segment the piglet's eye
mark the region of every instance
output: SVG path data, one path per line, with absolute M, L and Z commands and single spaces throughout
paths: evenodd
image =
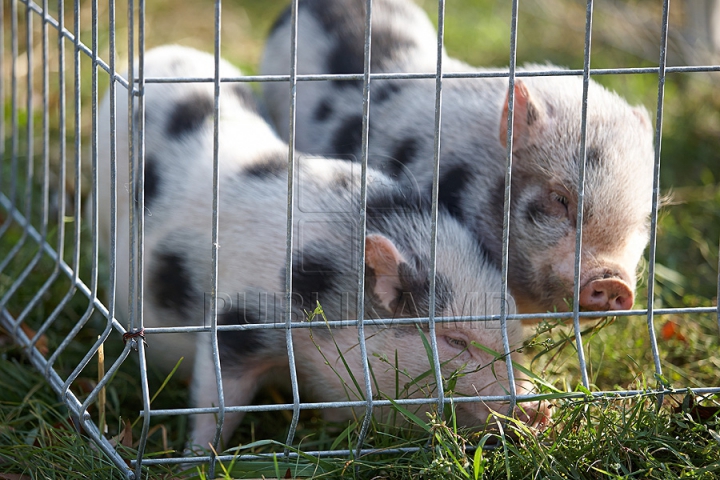
M 552 197 L 557 201 L 566 207 L 567 207 L 568 203 L 568 199 L 566 196 L 553 192 Z
M 463 349 L 467 348 L 467 342 L 464 340 L 456 338 L 449 337 L 445 337 L 446 341 L 453 347 L 457 348 L 458 349 Z
M 569 198 L 565 192 L 555 190 L 551 191 L 550 198 L 553 203 L 549 206 L 549 210 L 554 216 L 563 217 L 569 217 Z

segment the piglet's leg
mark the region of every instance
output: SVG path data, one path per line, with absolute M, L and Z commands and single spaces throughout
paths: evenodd
M 250 404 L 261 382 L 261 377 L 267 370 L 267 366 L 249 362 L 237 362 L 222 369 L 223 381 L 223 394 L 226 407 Z M 192 387 L 193 397 L 193 406 L 198 407 L 208 407 L 219 406 L 215 372 L 209 343 L 198 348 Z M 189 449 L 194 451 L 209 450 L 209 445 L 214 441 L 217 424 L 217 414 L 194 414 L 192 436 L 189 443 Z M 222 442 L 221 447 L 226 446 L 244 416 L 244 412 L 225 412 L 222 434 Z

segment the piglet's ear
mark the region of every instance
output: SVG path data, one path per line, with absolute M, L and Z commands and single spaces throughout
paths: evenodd
M 526 86 L 520 79 L 516 79 L 514 86 L 514 106 L 513 129 L 513 152 L 517 151 L 534 143 L 539 138 L 541 127 L 545 120 L 545 114 L 541 109 L 539 104 L 533 100 Z M 508 109 L 509 95 L 506 95 L 503 110 L 499 127 L 499 137 L 502 147 L 507 146 L 508 117 L 509 113 Z
M 405 261 L 400 253 L 390 239 L 378 234 L 372 234 L 365 237 L 365 253 L 366 275 L 368 285 L 386 310 L 392 310 L 391 305 L 398 297 L 401 286 L 398 269 L 399 265 Z

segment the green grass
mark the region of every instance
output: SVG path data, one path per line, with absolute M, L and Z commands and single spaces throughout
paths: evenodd
M 508 421 L 500 432 L 471 432 L 456 429 L 450 420 L 443 422 L 432 416 L 422 421 L 411 415 L 426 433 L 412 435 L 405 431 L 374 425 L 371 435 L 376 448 L 421 447 L 417 452 L 398 455 L 369 455 L 354 460 L 329 458 L 320 460 L 306 455 L 288 462 L 283 459 L 281 442 L 272 440 L 254 441 L 244 437 L 242 447 L 233 450 L 238 454 L 276 451 L 278 455 L 265 461 L 224 462 L 218 469 L 219 478 L 258 478 L 261 474 L 269 478 L 308 477 L 327 478 L 354 475 L 358 478 L 567 478 L 641 478 L 664 479 L 685 477 L 714 479 L 720 471 L 718 407 L 704 409 L 710 418 L 699 419 L 703 412 L 690 394 L 667 397 L 663 408 L 657 411 L 655 395 L 641 395 L 626 399 L 606 399 L 590 401 L 586 398 L 566 399 L 560 393 L 555 400 L 554 426 L 538 435 L 519 423 Z M 22 474 L 30 478 L 122 478 L 118 471 L 87 441 L 76 434 L 64 406 L 59 403 L 40 375 L 23 365 L 14 348 L 5 348 L 0 363 L 0 468 L 0 472 Z M 351 423 L 336 442 L 315 426 L 301 424 L 295 451 L 343 445 L 346 437 L 350 448 L 358 425 Z M 152 478 L 174 478 L 165 467 L 152 467 Z M 128 447 L 120 447 L 125 458 L 134 458 L 133 441 Z M 203 468 L 194 478 L 207 478 Z M 474 449 L 479 445 L 491 446 L 488 450 Z M 633 387 L 645 387 L 641 382 Z
M 720 362 L 717 317 L 713 315 L 674 315 L 655 318 L 663 376 L 656 376 L 645 317 L 629 317 L 584 324 L 584 337 L 591 391 L 647 389 L 662 383 L 681 391 L 665 398 L 659 410 L 654 395 L 604 399 L 571 398 L 546 388 L 554 407 L 553 424 L 542 433 L 529 432 L 524 426 L 508 421 L 503 431 L 467 432 L 432 418 L 420 418 L 415 430 L 373 424 L 368 442 L 377 448 L 420 447 L 415 453 L 318 460 L 304 457 L 288 462 L 282 456 L 289 415 L 273 413 L 248 414 L 233 439 L 237 454 L 279 453 L 265 461 L 224 462 L 216 473 L 223 478 L 283 478 L 287 476 L 332 478 L 355 475 L 360 478 L 717 478 L 720 470 L 720 444 L 717 397 L 695 398 L 683 392 L 686 387 L 717 387 Z M 673 191 L 673 202 L 662 211 L 659 225 L 655 306 L 716 306 L 720 220 L 720 103 L 716 77 L 675 73 L 667 77 L 662 148 L 661 188 Z M 123 478 L 92 444 L 77 434 L 64 406 L 19 351 L 0 334 L 0 479 L 5 473 L 33 478 Z M 475 65 L 506 65 L 508 57 L 509 9 L 507 2 L 461 0 L 447 3 L 446 41 L 449 52 Z M 582 33 L 570 27 L 583 22 L 582 6 L 563 2 L 568 28 L 537 14 L 532 2 L 520 2 L 518 61 L 551 62 L 576 68 L 582 67 Z M 240 0 L 223 2 L 222 55 L 248 73 L 256 73 L 265 33 L 286 1 Z M 209 50 L 213 43 L 213 10 L 211 5 L 154 0 L 147 3 L 146 47 L 174 42 Z M 562 392 L 581 391 L 574 334 L 567 326 L 544 324 L 525 349 L 524 362 L 536 375 Z M 135 421 L 142 406 L 136 361 L 130 358 L 107 387 L 108 438 L 116 437 Z M 326 424 L 317 412 L 302 413 L 294 449 L 307 450 L 356 447 L 358 424 Z M 656 60 L 641 57 L 606 41 L 610 25 L 603 15 L 598 15 L 593 46 L 593 68 L 656 65 Z M 189 430 L 185 416 L 154 419 L 147 452 L 157 457 L 181 453 Z M 653 111 L 657 97 L 656 77 L 652 75 L 598 76 L 598 81 Z M 90 347 L 104 324 L 96 315 L 57 363 L 58 372 L 65 376 Z M 87 308 L 87 299 L 76 293 L 62 310 L 47 339 L 51 352 Z M 45 257 L 6 307 L 16 317 L 52 271 L 52 264 Z M 61 276 L 30 313 L 27 323 L 36 330 L 68 291 L 69 281 Z M 187 405 L 187 384 L 172 377 L 153 403 L 153 409 Z M 36 251 L 30 243 L 0 276 L 1 295 Z M 89 61 L 82 59 L 82 140 L 90 132 L 89 99 Z M 73 392 L 83 399 L 97 378 L 97 364 L 94 358 L 73 385 Z M 118 448 L 126 460 L 134 459 L 140 430 L 138 421 Z M 126 56 L 125 3 L 117 3 L 119 62 Z M 0 259 L 17 242 L 23 232 L 16 226 L 0 239 Z M 107 6 L 100 6 L 100 55 L 107 59 Z M 118 356 L 123 342 L 116 335 L 106 342 L 107 366 Z M 82 3 L 81 39 L 90 44 L 89 4 Z M 150 395 L 159 392 L 167 373 L 150 371 Z M 257 402 L 287 401 L 286 393 L 266 389 Z M 54 173 L 60 163 L 57 134 L 52 133 L 50 159 Z M 89 279 L 90 251 L 81 249 L 81 279 Z M 151 467 L 150 478 L 176 478 L 166 467 Z M 52 132 L 57 130 L 57 97 L 50 98 Z M 68 125 L 68 157 L 73 158 L 74 127 Z M 2 190 L 8 190 L 8 163 L 3 159 Z M 72 244 L 72 221 L 66 222 L 66 244 Z M 24 169 L 24 132 L 21 128 L 20 165 Z M 646 304 L 646 288 L 640 285 L 638 306 Z M 436 7 L 427 0 L 420 3 L 434 16 Z M 68 83 L 72 83 L 72 62 L 68 51 Z M 20 127 L 28 118 L 21 100 Z M 36 54 L 35 77 L 38 82 L 40 55 Z M 82 245 L 89 245 L 88 231 L 83 230 Z M 107 83 L 107 75 L 100 74 L 101 90 Z M 66 247 L 65 260 L 72 261 L 72 250 Z M 56 227 L 49 232 L 52 244 L 57 233 Z M 82 194 L 88 193 L 86 171 Z M 75 114 L 69 97 L 68 116 Z M 107 285 L 101 272 L 100 291 Z M 38 135 L 40 116 L 34 115 Z M 96 405 L 89 413 L 97 420 Z M 0 209 L 0 224 L 6 213 Z

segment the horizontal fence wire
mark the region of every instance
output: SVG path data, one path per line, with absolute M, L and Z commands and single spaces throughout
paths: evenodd
M 515 78 L 568 76 L 583 76 L 585 71 L 576 69 L 550 69 L 546 70 L 534 70 L 530 71 L 516 70 L 514 74 Z M 244 75 L 242 76 L 229 76 L 220 78 L 221 83 L 288 82 L 291 78 L 287 75 Z M 588 71 L 590 76 L 636 74 L 659 74 L 659 67 L 644 67 L 640 68 L 624 67 L 622 68 L 592 69 Z M 486 72 L 445 72 L 441 74 L 442 79 L 508 78 L 509 70 L 491 70 Z M 297 81 L 362 81 L 364 77 L 360 74 L 299 74 L 295 77 Z M 375 80 L 436 79 L 437 75 L 430 73 L 370 73 L 370 79 Z M 214 78 L 210 77 L 146 77 L 145 83 L 214 83 Z M 720 72 L 720 66 L 669 66 L 664 69 L 665 73 L 687 73 Z
M 0 63 L 3 67 L 0 98 L 3 114 L 0 127 L 3 136 L 0 178 L 0 207 L 8 214 L 0 227 L 1 238 L 15 225 L 23 232 L 15 245 L 0 258 L 0 272 L 15 260 L 20 250 L 30 246 L 38 250 L 0 296 L 0 323 L 26 352 L 29 362 L 41 372 L 89 437 L 130 478 L 142 478 L 142 466 L 209 463 L 211 476 L 218 461 L 273 459 L 272 454 L 247 454 L 148 458 L 145 451 L 151 419 L 163 416 L 217 415 L 217 428 L 213 444 L 218 452 L 225 413 L 292 411 L 286 445 L 294 444 L 300 411 L 347 407 L 366 409 L 356 449 L 284 451 L 286 460 L 310 457 L 359 457 L 372 454 L 392 455 L 416 452 L 421 447 L 370 449 L 365 441 L 373 410 L 380 407 L 487 402 L 521 403 L 546 398 L 543 394 L 518 394 L 512 381 L 507 395 L 448 398 L 443 390 L 436 336 L 430 336 L 438 390 L 430 398 L 373 399 L 364 328 L 379 326 L 428 325 L 431 333 L 439 324 L 475 322 L 482 329 L 485 321 L 501 322 L 508 376 L 513 376 L 506 328 L 509 321 L 536 320 L 573 320 L 583 386 L 589 387 L 579 320 L 598 317 L 599 313 L 578 311 L 580 248 L 576 248 L 574 311 L 539 314 L 511 314 L 503 301 L 501 315 L 386 319 L 365 318 L 364 305 L 364 275 L 358 275 L 358 321 L 295 322 L 290 312 L 282 324 L 217 325 L 217 297 L 220 167 L 218 162 L 220 85 L 225 83 L 286 82 L 290 90 L 287 205 L 286 302 L 291 303 L 293 256 L 293 172 L 296 167 L 295 136 L 297 82 L 360 81 L 363 86 L 362 159 L 362 204 L 365 211 L 371 95 L 369 86 L 375 80 L 435 80 L 435 103 L 432 241 L 431 245 L 430 304 L 435 303 L 435 253 L 436 249 L 441 117 L 453 114 L 442 110 L 442 86 L 445 79 L 507 78 L 509 99 L 506 192 L 504 210 L 502 299 L 506 296 L 512 163 L 513 87 L 516 78 L 578 76 L 583 78 L 582 152 L 586 158 L 587 90 L 591 77 L 606 75 L 657 75 L 658 81 L 648 294 L 648 308 L 612 312 L 614 317 L 646 317 L 656 375 L 662 378 L 662 364 L 655 334 L 654 318 L 665 315 L 713 314 L 720 329 L 720 307 L 653 308 L 664 90 L 667 74 L 720 72 L 720 65 L 666 66 L 669 1 L 664 1 L 658 67 L 590 68 L 593 0 L 587 2 L 584 68 L 529 71 L 516 68 L 517 0 L 513 2 L 510 35 L 510 67 L 473 72 L 452 72 L 443 67 L 444 1 L 439 0 L 436 72 L 432 73 L 376 73 L 371 71 L 371 0 L 366 0 L 363 74 L 297 74 L 297 0 L 292 1 L 291 74 L 285 75 L 220 76 L 221 0 L 215 0 L 215 74 L 211 77 L 145 77 L 145 0 L 128 0 L 128 75 L 116 72 L 115 3 L 109 0 L 110 48 L 108 60 L 100 58 L 98 44 L 98 0 L 92 0 L 92 45 L 80 41 L 80 1 L 72 3 L 72 32 L 65 26 L 65 1 L 59 0 L 54 16 L 47 1 L 10 0 L 10 66 L 6 73 L 6 3 L 2 3 Z M 146 84 L 210 83 L 214 85 L 213 136 L 213 284 L 210 325 L 144 328 L 150 346 L 154 335 L 206 332 L 211 333 L 218 402 L 217 407 L 153 409 L 150 403 L 144 342 L 137 338 L 128 341 L 101 381 L 82 400 L 70 388 L 108 338 L 122 338 L 143 328 L 144 94 Z M 220 332 L 265 330 L 284 330 L 291 372 L 292 403 L 270 405 L 228 405 L 224 404 L 217 336 Z M 294 362 L 293 330 L 315 328 L 358 328 L 358 344 L 362 352 L 365 401 L 301 402 Z M 143 405 L 139 452 L 130 469 L 87 412 L 101 391 L 136 350 L 139 357 Z M 111 241 L 108 306 L 98 297 L 98 116 L 98 73 L 106 74 L 110 83 Z M 116 317 L 117 214 L 117 166 L 116 133 L 127 127 L 132 198 L 139 199 L 130 209 L 130 322 L 124 326 Z M 81 142 L 82 116 L 88 107 L 82 103 L 81 57 L 92 62 L 90 156 L 92 167 L 91 244 L 81 246 L 81 224 L 83 146 Z M 552 398 L 582 401 L 682 394 L 689 390 L 699 395 L 720 393 L 720 386 L 675 389 L 660 384 L 645 390 L 617 390 L 552 393 Z M 56 370 L 56 362 L 95 313 L 105 318 L 104 328 L 80 362 L 65 377 Z M 88 304 L 65 338 L 49 357 L 38 349 L 40 335 L 54 328 L 65 307 L 79 295 Z M 56 171 L 58 218 L 51 218 L 50 112 L 49 99 L 53 88 L 58 92 L 58 152 L 61 159 Z M 20 328 L 51 287 L 62 281 L 67 289 L 32 339 Z M 51 271 L 20 313 L 14 316 L 6 307 L 44 259 L 52 262 Z M 118 87 L 127 91 L 129 116 L 127 125 L 117 125 L 115 102 Z M 57 43 L 57 86 L 50 87 L 50 29 L 54 30 Z M 66 231 L 64 213 L 71 194 L 74 206 L 72 231 Z M 70 175 L 64 160 L 72 155 L 75 190 L 69 193 L 65 184 Z M 41 179 L 39 212 L 32 209 L 35 178 Z M 80 278 L 88 267 L 80 252 L 90 250 L 89 278 Z M 39 51 L 42 67 L 38 83 L 33 66 Z M 18 62 L 27 62 L 27 78 L 22 82 Z M 582 192 L 577 213 L 577 225 L 583 225 Z M 362 254 L 357 264 L 361 273 L 364 266 L 364 242 L 359 241 Z M 28 116 L 22 133 L 20 114 L 24 107 Z M 33 114 L 41 108 L 40 135 Z M 57 227 L 57 241 L 50 242 L 50 227 Z M 585 170 L 581 168 L 578 186 L 583 191 Z M 39 24 L 41 37 L 39 48 L 33 35 Z M 582 227 L 577 229 L 576 246 L 582 245 Z M 69 130 L 74 136 L 73 152 L 68 149 Z M 18 18 L 25 22 L 25 38 L 21 34 Z M 35 138 L 41 138 L 42 149 L 36 153 Z M 41 158 L 39 173 L 32 160 Z M 25 53 L 21 55 L 19 42 L 24 41 Z M 72 236 L 71 244 L 66 243 L 66 232 Z

